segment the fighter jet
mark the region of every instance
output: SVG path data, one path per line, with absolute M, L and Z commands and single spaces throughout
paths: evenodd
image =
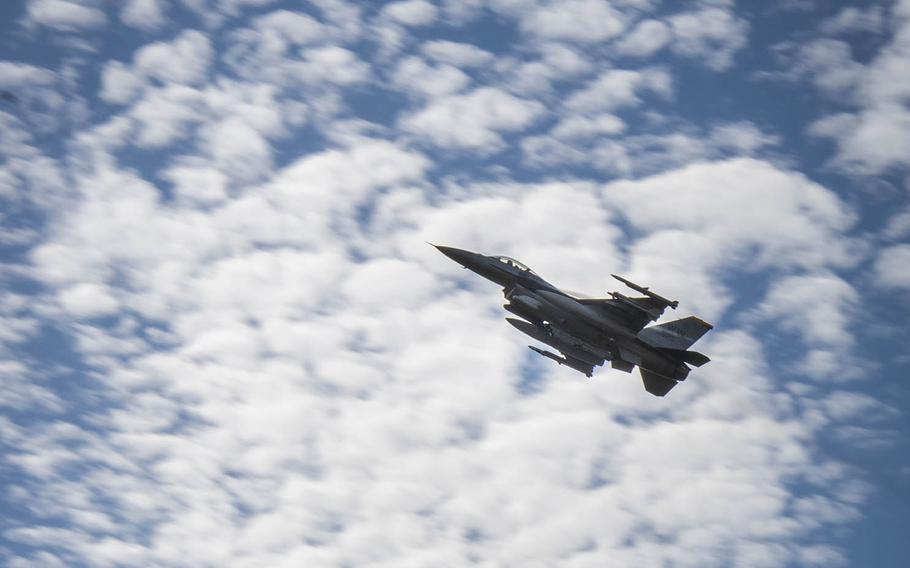
M 595 368 L 610 360 L 612 368 L 629 373 L 638 365 L 646 391 L 657 396 L 664 396 L 690 373 L 690 365 L 700 367 L 709 361 L 709 357 L 688 348 L 714 327 L 699 318 L 692 316 L 662 324 L 645 327 L 650 323 L 659 319 L 667 307 L 676 309 L 679 301 L 672 301 L 617 275 L 611 276 L 643 296 L 630 297 L 617 292 L 609 292 L 610 298 L 588 299 L 558 289 L 519 261 L 506 256 L 489 256 L 452 247 L 432 245 L 446 256 L 481 276 L 502 286 L 506 302 L 503 307 L 519 318 L 505 318 L 511 325 L 532 338 L 559 351 L 561 355 L 529 345 L 536 353 L 591 377 Z

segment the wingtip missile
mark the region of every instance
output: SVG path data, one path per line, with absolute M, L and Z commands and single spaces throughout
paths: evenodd
M 615 274 L 610 274 L 613 278 L 621 282 L 630 288 L 637 291 L 674 309 L 678 307 L 679 302 L 675 300 L 670 300 L 660 295 L 650 291 L 648 287 L 638 285 L 631 281 Z

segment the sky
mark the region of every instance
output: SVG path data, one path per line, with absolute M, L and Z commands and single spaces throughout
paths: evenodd
M 641 566 L 688 567 L 907 566 L 910 514 L 910 357 L 906 348 L 910 302 L 910 2 L 575 0 L 410 0 L 386 2 L 244 0 L 11 0 L 0 5 L 0 563 L 6 566 L 566 567 Z M 602 368 L 590 379 L 537 356 L 503 317 L 501 290 L 438 254 L 426 241 L 520 259 L 553 284 L 598 298 L 616 289 L 616 272 L 681 302 L 666 318 L 698 315 L 716 326 L 696 347 L 713 358 L 663 399 L 646 394 L 637 375 Z

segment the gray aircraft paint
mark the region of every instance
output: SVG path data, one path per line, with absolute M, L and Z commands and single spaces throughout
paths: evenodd
M 503 308 L 522 319 L 506 318 L 511 325 L 526 335 L 559 351 L 562 356 L 531 346 L 532 351 L 591 377 L 594 369 L 609 360 L 614 369 L 629 372 L 639 366 L 645 390 L 657 396 L 663 396 L 679 382 L 687 378 L 691 365 L 700 366 L 708 362 L 709 357 L 687 349 L 714 326 L 692 316 L 658 325 L 644 327 L 649 323 L 658 319 L 667 307 L 675 309 L 678 303 L 617 275 L 612 276 L 644 297 L 629 297 L 614 291 L 605 299 L 579 298 L 553 286 L 517 260 L 501 256 L 489 256 L 451 247 L 433 245 L 446 256 L 487 279 L 501 285 L 507 302 Z

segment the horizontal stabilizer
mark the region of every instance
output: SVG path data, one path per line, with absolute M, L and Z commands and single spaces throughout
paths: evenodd
M 676 386 L 677 381 L 659 375 L 641 368 L 640 370 L 643 382 L 646 391 L 656 396 L 664 397 L 670 390 Z
M 696 367 L 700 367 L 710 361 L 710 358 L 703 354 L 695 351 L 668 349 L 662 349 L 663 352 L 681 361 L 692 365 Z
M 641 340 L 653 347 L 680 350 L 685 350 L 713 328 L 713 326 L 697 317 L 692 316 L 645 328 L 637 334 Z

